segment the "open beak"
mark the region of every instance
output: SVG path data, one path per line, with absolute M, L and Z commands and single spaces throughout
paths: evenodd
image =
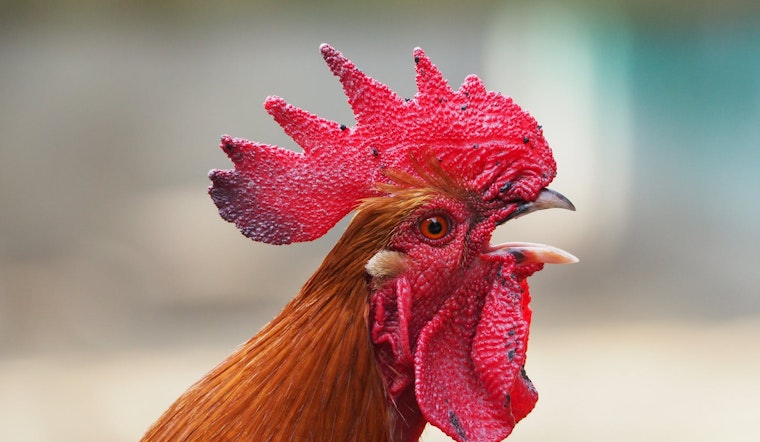
M 570 253 L 558 248 L 543 244 L 524 242 L 509 242 L 490 246 L 485 254 L 495 256 L 509 254 L 513 256 L 518 264 L 537 263 L 560 264 L 576 263 L 580 260 Z M 554 208 L 561 208 L 575 211 L 574 205 L 563 194 L 544 187 L 540 192 L 536 200 L 520 204 L 517 209 L 508 216 L 502 223 L 539 210 Z

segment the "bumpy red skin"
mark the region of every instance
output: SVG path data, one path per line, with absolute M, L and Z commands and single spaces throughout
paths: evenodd
M 542 267 L 536 264 L 521 265 L 509 254 L 494 256 L 484 253 L 495 224 L 511 209 L 483 209 L 474 211 L 466 204 L 442 199 L 434 204 L 438 211 L 442 206 L 450 216 L 453 231 L 445 244 L 420 242 L 413 222 L 426 216 L 425 209 L 400 226 L 389 248 L 404 253 L 410 266 L 403 274 L 381 286 L 370 297 L 370 336 L 376 347 L 376 354 L 389 385 L 389 392 L 408 427 L 407 440 L 416 440 L 427 420 L 458 441 L 500 441 L 510 434 L 516 422 L 526 416 L 536 403 L 537 393 L 524 371 L 531 312 L 528 306 L 530 299 L 525 278 Z
M 407 254 L 411 265 L 405 273 L 373 293 L 370 299 L 370 333 L 392 397 L 408 424 L 407 440 L 415 440 L 427 420 L 458 441 L 498 441 L 509 435 L 514 425 L 532 409 L 538 396 L 523 370 L 530 322 L 529 295 L 525 278 L 542 266 L 518 264 L 507 254 L 496 257 L 484 254 L 493 229 L 521 203 L 535 200 L 540 190 L 548 185 L 556 174 L 554 159 L 537 122 L 509 98 L 486 90 L 479 78 L 470 75 L 456 92 L 450 89 L 444 77 L 419 48 L 414 53 L 418 94 L 406 101 L 384 85 L 365 75 L 331 46 L 323 45 L 321 51 L 329 67 L 339 78 L 356 117 L 357 127 L 346 127 L 291 106 L 278 97 L 269 97 L 264 107 L 303 149 L 303 153 L 225 136 L 221 145 L 234 163 L 236 169 L 212 171 L 210 193 L 224 219 L 235 223 L 248 238 L 278 245 L 320 237 L 353 208 L 360 199 L 376 194 L 377 183 L 388 182 L 385 170 L 398 170 L 417 175 L 415 157 L 435 155 L 442 166 L 475 200 L 467 202 L 440 201 L 455 206 L 449 209 L 457 227 L 456 237 L 444 247 L 427 247 L 403 235 L 414 231 L 413 226 L 401 226 L 389 247 Z
M 269 97 L 264 105 L 266 109 L 304 151 L 300 153 L 270 145 L 224 136 L 221 145 L 235 165 L 235 170 L 212 170 L 210 193 L 224 219 L 235 223 L 245 235 L 255 240 L 273 244 L 307 241 L 320 237 L 356 206 L 358 200 L 372 195 L 377 183 L 388 181 L 383 171 L 390 169 L 414 172 L 412 160 L 421 149 L 440 158 L 445 169 L 457 172 L 459 180 L 487 200 L 534 200 L 541 189 L 553 179 L 556 168 L 551 152 L 536 121 L 509 98 L 497 93 L 487 91 L 479 78 L 473 75 L 468 77 L 458 91 L 453 91 L 441 74 L 420 49 L 415 50 L 418 92 L 411 100 L 404 100 L 387 87 L 364 74 L 332 47 L 323 44 L 322 54 L 334 74 L 339 77 L 357 120 L 357 127 L 348 127 L 324 119 L 288 104 L 279 97 Z

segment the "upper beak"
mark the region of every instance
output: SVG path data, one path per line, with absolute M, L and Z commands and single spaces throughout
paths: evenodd
M 527 214 L 540 210 L 552 208 L 561 208 L 576 211 L 575 207 L 570 200 L 558 192 L 555 191 L 548 188 L 543 188 L 536 199 L 531 202 L 525 202 L 519 205 L 515 211 L 502 221 L 503 222 L 520 217 Z

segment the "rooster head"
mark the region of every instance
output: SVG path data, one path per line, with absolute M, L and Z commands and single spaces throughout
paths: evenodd
M 455 92 L 421 49 L 414 49 L 418 93 L 408 100 L 398 96 L 386 86 L 369 77 L 329 45 L 321 45 L 322 56 L 342 84 L 357 122 L 352 127 L 329 121 L 295 107 L 278 97 L 267 98 L 265 108 L 304 151 L 297 152 L 224 135 L 221 146 L 235 164 L 235 170 L 212 170 L 210 193 L 223 218 L 236 224 L 247 237 L 276 245 L 319 238 L 352 209 L 398 220 L 366 264 L 369 303 L 367 317 L 369 333 L 388 388 L 389 401 L 415 433 L 428 421 L 456 440 L 502 440 L 533 408 L 538 396 L 524 369 L 531 313 L 526 278 L 547 263 L 576 262 L 576 257 L 554 247 L 529 243 L 490 244 L 491 234 L 499 224 L 537 210 L 555 207 L 575 210 L 564 196 L 546 188 L 556 174 L 556 164 L 539 124 L 507 96 L 486 90 L 478 76 L 470 75 Z

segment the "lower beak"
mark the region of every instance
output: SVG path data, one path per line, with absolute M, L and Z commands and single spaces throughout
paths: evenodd
M 492 246 L 486 251 L 486 255 L 496 256 L 509 254 L 513 256 L 518 264 L 536 263 L 559 264 L 565 264 L 576 263 L 580 260 L 568 252 L 552 246 L 537 243 L 523 242 L 510 242 Z

